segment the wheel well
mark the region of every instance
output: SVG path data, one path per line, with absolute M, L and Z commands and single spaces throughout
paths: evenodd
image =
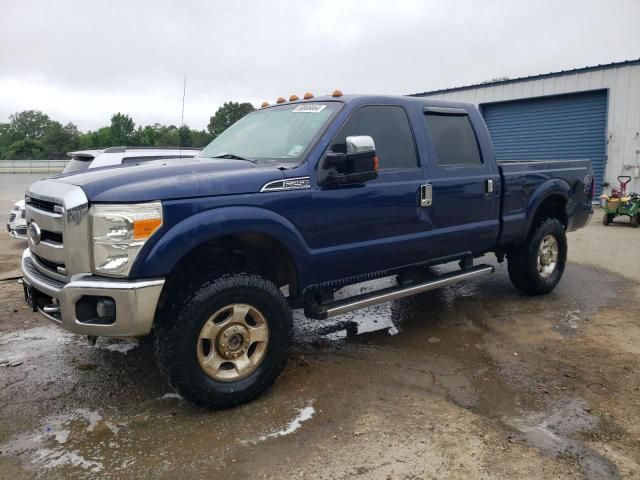
M 561 195 L 554 194 L 545 198 L 538 207 L 535 214 L 532 226 L 535 226 L 543 220 L 549 218 L 555 218 L 559 220 L 566 229 L 568 225 L 568 219 L 566 209 L 567 200 Z
M 214 238 L 194 248 L 180 259 L 173 268 L 166 280 L 163 292 L 170 292 L 189 284 L 198 284 L 215 272 L 243 271 L 258 274 L 271 281 L 279 288 L 288 285 L 290 295 L 295 296 L 298 288 L 298 277 L 295 263 L 288 251 L 280 242 L 267 235 L 255 233 L 243 233 Z

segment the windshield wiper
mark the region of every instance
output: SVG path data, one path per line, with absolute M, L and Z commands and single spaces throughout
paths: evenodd
M 210 158 L 234 159 L 237 160 L 243 160 L 248 161 L 253 163 L 257 163 L 257 161 L 256 160 L 240 156 L 235 154 L 229 153 L 223 153 Z

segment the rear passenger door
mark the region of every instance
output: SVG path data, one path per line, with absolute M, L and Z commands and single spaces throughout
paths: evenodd
M 428 146 L 429 170 L 427 181 L 431 186 L 432 195 L 429 215 L 433 224 L 434 241 L 430 242 L 432 256 L 447 255 L 469 251 L 476 253 L 484 253 L 495 245 L 499 232 L 500 202 L 499 198 L 500 180 L 498 169 L 494 158 L 483 158 L 477 133 L 466 110 L 455 108 L 424 107 L 424 119 L 430 141 Z
M 394 266 L 413 263 L 423 254 L 424 245 L 421 239 L 428 225 L 420 214 L 418 194 L 425 180 L 424 171 L 419 161 L 412 127 L 404 107 L 397 105 L 365 105 L 355 110 L 345 122 L 331 142 L 327 152 L 346 152 L 346 136 L 367 135 L 373 138 L 379 162 L 378 178 L 356 185 L 322 185 L 329 171 L 323 168 L 323 156 L 317 166 L 318 184 L 312 190 L 315 221 L 315 232 L 313 246 L 317 253 L 318 278 L 332 278 L 382 270 Z

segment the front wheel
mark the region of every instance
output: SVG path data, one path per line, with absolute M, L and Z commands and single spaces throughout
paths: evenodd
M 292 339 L 292 315 L 286 299 L 273 283 L 257 275 L 242 273 L 219 276 L 206 282 L 192 292 L 185 292 L 169 311 L 159 317 L 155 336 L 156 352 L 160 368 L 171 386 L 181 395 L 198 406 L 215 409 L 227 408 L 250 401 L 259 395 L 274 382 L 286 364 Z
M 614 217 L 614 215 L 606 213 L 603 216 L 603 225 L 606 226 L 610 225 L 613 221 Z
M 565 268 L 567 256 L 567 242 L 564 226 L 556 219 L 550 218 L 539 223 L 522 244 L 508 254 L 508 268 L 510 279 L 514 286 L 525 293 L 532 295 L 546 294 L 555 288 L 562 276 Z

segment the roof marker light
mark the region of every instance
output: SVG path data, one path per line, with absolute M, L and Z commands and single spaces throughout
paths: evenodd
M 277 102 L 278 104 L 283 103 L 287 100 L 286 99 L 282 97 L 278 97 Z
M 314 98 L 314 95 L 312 93 L 308 92 L 306 93 L 305 93 L 303 98 L 306 99 L 310 99 Z
M 263 103 L 262 101 L 261 108 L 265 108 L 269 106 L 270 105 L 269 102 L 265 101 Z
M 339 97 L 343 96 L 343 94 L 339 89 L 338 91 L 337 89 L 332 92 L 332 97 Z
M 299 97 L 296 95 L 294 94 L 289 97 L 289 101 L 293 102 L 299 100 Z

